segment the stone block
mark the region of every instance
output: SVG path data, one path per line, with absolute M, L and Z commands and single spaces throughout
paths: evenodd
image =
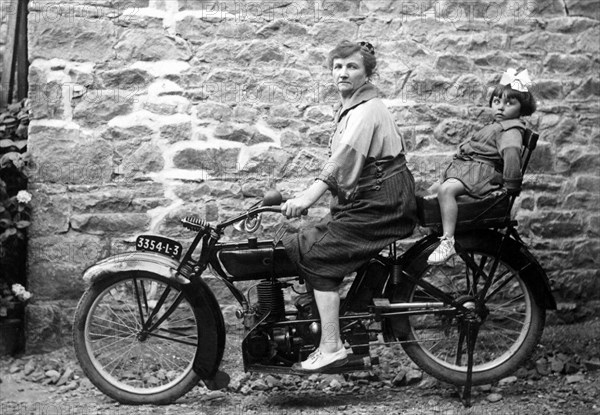
M 554 208 L 559 207 L 562 203 L 563 196 L 555 194 L 542 194 L 537 197 L 536 201 L 536 205 L 539 209 L 550 208 Z
M 307 31 L 306 27 L 296 22 L 286 19 L 278 19 L 262 26 L 256 30 L 256 35 L 265 38 L 284 36 L 289 40 L 290 37 L 296 39 L 307 36 Z
M 145 70 L 134 68 L 121 68 L 103 71 L 99 71 L 96 75 L 102 85 L 102 89 L 122 89 L 129 90 L 133 89 L 138 91 L 145 89 L 153 79 L 153 76 Z
M 595 193 L 581 192 L 575 192 L 567 195 L 565 199 L 564 198 L 563 208 L 568 209 L 585 209 L 589 211 L 592 211 L 600 206 L 600 193 L 596 192 Z
M 596 237 L 600 236 L 600 215 L 596 214 L 590 214 L 586 220 L 586 231 L 587 235 Z
M 434 129 L 434 136 L 440 143 L 453 146 L 457 145 L 473 134 L 474 130 L 474 124 L 471 122 L 458 119 L 453 119 L 443 119 Z
M 314 145 L 325 147 L 327 146 L 332 135 L 334 131 L 328 126 L 314 126 L 310 127 L 307 133 L 308 142 Z
M 28 30 L 29 48 L 29 62 L 33 61 L 38 58 L 45 59 L 51 59 L 55 58 L 81 62 L 105 62 L 113 57 L 113 46 L 123 31 L 107 19 L 90 19 L 78 17 L 57 15 L 52 18 L 45 18 L 37 19 L 33 16 L 29 20 Z
M 511 49 L 517 51 L 527 51 L 527 53 L 533 53 L 545 55 L 550 52 L 557 53 L 557 52 L 570 53 L 575 46 L 575 41 L 574 37 L 567 34 L 559 33 L 554 33 L 546 31 L 532 31 L 531 33 L 527 33 L 517 37 L 511 41 L 510 46 Z
M 322 170 L 324 165 L 327 160 L 327 156 L 322 149 L 302 148 L 294 158 L 291 163 L 289 163 L 281 174 L 281 178 L 288 179 L 292 178 L 295 179 L 308 177 L 313 178 L 317 176 Z
M 559 99 L 563 97 L 563 82 L 556 80 L 536 80 L 532 88 L 532 92 L 538 100 L 554 100 Z
M 282 149 L 272 147 L 267 149 L 257 149 L 256 154 L 251 154 L 246 163 L 241 168 L 240 174 L 244 176 L 248 174 L 259 179 L 268 180 L 269 184 L 273 180 L 279 179 L 286 170 L 289 162 L 292 157 L 289 153 Z
M 164 193 L 163 184 L 157 183 L 113 184 L 95 187 L 87 186 L 71 186 L 68 193 L 71 206 L 72 212 L 76 214 L 83 213 L 87 214 L 98 213 L 111 213 L 115 212 L 130 213 L 143 213 L 158 206 L 167 204 L 167 199 L 164 198 Z
M 237 125 L 232 123 L 220 123 L 215 129 L 213 133 L 215 138 L 237 142 L 248 145 L 252 145 L 262 143 L 269 143 L 273 142 L 273 139 L 261 133 L 254 127 L 241 125 Z
M 28 82 L 29 82 L 29 97 L 31 101 L 31 119 L 41 119 L 45 118 L 54 119 L 65 119 L 65 112 L 63 94 L 63 84 L 57 80 L 49 81 L 47 77 L 48 74 L 46 69 L 32 64 L 30 66 Z
M 548 142 L 539 140 L 536 148 L 532 154 L 527 170 L 528 174 L 551 173 L 555 172 L 555 168 L 554 164 L 555 156 L 552 145 Z
M 554 283 L 555 290 L 560 293 L 560 298 L 566 300 L 575 300 L 579 301 L 592 300 L 597 300 L 600 292 L 600 271 L 596 269 L 583 269 L 581 270 L 560 268 L 550 272 L 549 276 Z
M 556 170 L 564 173 L 568 172 L 573 173 L 589 173 L 598 172 L 600 168 L 600 153 L 596 146 L 588 146 L 566 145 L 559 150 L 557 157 Z
M 151 172 L 157 172 L 163 169 L 165 163 L 161 148 L 151 143 L 142 143 L 135 151 L 123 156 L 120 164 L 116 166 L 115 173 L 121 176 L 119 180 L 128 180 L 134 177 L 145 176 Z
M 283 148 L 294 147 L 300 147 L 306 144 L 304 139 L 298 134 L 293 131 L 283 131 L 280 137 L 280 143 Z
M 599 252 L 600 244 L 600 240 L 597 238 L 594 239 L 574 240 L 566 240 L 561 243 L 561 251 L 568 253 L 569 258 L 568 259 L 569 266 L 574 269 L 593 269 L 598 267 L 598 262 L 597 253 Z
M 565 0 L 565 6 L 569 12 L 569 16 L 580 16 L 590 18 L 599 21 L 600 19 L 600 9 L 595 1 L 585 0 Z
M 109 141 L 133 143 L 138 144 L 144 141 L 148 141 L 154 136 L 154 130 L 148 126 L 144 125 L 137 125 L 133 124 L 128 126 L 124 124 L 121 126 L 110 126 L 102 132 L 102 138 Z
M 576 37 L 576 45 L 572 53 L 588 53 L 593 54 L 597 53 L 597 40 L 600 35 L 600 27 L 596 26 L 583 32 Z
M 599 29 L 598 21 L 588 17 L 568 16 L 559 17 L 548 19 L 547 23 L 546 30 L 552 32 L 556 32 L 572 34 L 579 34 L 593 28 Z
M 108 255 L 108 240 L 97 236 L 80 234 L 75 232 L 70 232 L 59 236 L 34 237 L 29 239 L 28 248 L 28 276 L 29 288 L 35 295 L 36 301 L 43 300 L 49 300 L 78 299 L 84 289 L 84 282 L 81 278 L 82 272 L 88 267 Z
M 472 72 L 474 68 L 474 64 L 472 60 L 468 57 L 463 55 L 454 54 L 450 55 L 442 54 L 438 56 L 435 64 L 435 68 L 443 73 L 457 73 L 455 72 L 465 73 Z
M 192 58 L 192 53 L 189 47 L 183 40 L 165 35 L 164 33 L 151 30 L 135 29 L 129 29 L 123 33 L 114 47 L 115 58 L 124 61 L 146 61 L 177 60 L 188 61 Z
M 550 73 L 557 73 L 575 76 L 586 75 L 591 67 L 591 60 L 585 56 L 555 53 L 549 53 L 543 62 L 544 70 Z
M 286 59 L 286 53 L 278 44 L 267 41 L 256 41 L 252 41 L 252 42 L 241 49 L 234 58 L 237 63 L 247 64 L 252 63 L 257 64 L 270 63 L 268 62 L 283 63 Z
M 190 140 L 192 137 L 192 124 L 189 116 L 182 114 L 178 114 L 167 118 L 165 121 L 159 128 L 159 134 L 160 138 L 165 139 L 170 143 L 175 143 L 181 141 Z
M 29 237 L 66 233 L 69 229 L 69 216 L 71 209 L 70 201 L 64 186 L 57 185 L 31 184 L 28 189 L 32 194 L 33 198 L 31 203 L 32 211 L 32 223 L 28 231 Z
M 358 26 L 356 23 L 348 21 L 333 19 L 327 19 L 327 22 L 323 21 L 318 22 L 309 29 L 309 33 L 311 36 L 312 44 L 319 45 L 330 45 L 332 46 L 340 40 L 338 39 L 354 38 L 358 31 Z
M 533 234 L 545 238 L 559 238 L 578 237 L 582 235 L 583 231 L 583 219 L 579 212 L 567 211 L 539 211 L 537 217 L 531 218 L 529 225 Z
M 596 77 L 590 77 L 585 79 L 577 89 L 567 95 L 567 99 L 582 100 L 589 99 L 600 96 L 600 80 Z
M 88 90 L 82 99 L 75 102 L 75 106 L 73 110 L 73 120 L 88 127 L 97 127 L 104 124 L 108 121 L 117 116 L 124 115 L 131 111 L 134 103 L 134 99 L 131 93 L 123 90 L 116 89 L 114 90 Z
M 230 106 L 218 102 L 210 101 L 206 101 L 196 105 L 196 115 L 198 119 L 209 119 L 219 121 L 225 121 L 229 120 L 232 114 L 232 110 Z
M 148 229 L 150 222 L 149 216 L 145 213 L 83 213 L 79 214 L 73 214 L 70 219 L 71 228 L 76 231 L 83 233 L 97 235 L 134 233 Z
M 239 148 L 211 148 L 202 150 L 189 148 L 180 151 L 176 153 L 173 159 L 173 163 L 176 168 L 191 170 L 204 170 L 215 177 L 222 177 L 230 174 L 234 174 L 238 169 L 238 157 L 240 150 Z
M 92 140 L 82 139 L 79 127 L 73 123 L 54 121 L 34 121 L 30 124 L 29 137 L 29 149 L 32 155 L 33 169 L 30 179 L 33 182 L 60 183 L 103 183 L 109 181 L 112 175 L 111 146 L 104 140 L 98 139 Z
M 426 153 L 409 153 L 407 156 L 407 163 L 409 168 L 415 177 L 416 181 L 422 182 L 425 187 L 427 187 L 440 179 L 447 166 L 451 162 L 454 151 L 441 153 L 434 153 L 430 152 Z
M 583 175 L 576 178 L 575 184 L 577 189 L 580 190 L 592 193 L 597 195 L 600 194 L 600 177 L 591 175 Z
M 51 351 L 72 344 L 72 339 L 71 332 L 72 322 L 77 302 L 73 300 L 71 301 L 43 301 L 30 304 L 26 308 L 26 354 L 33 354 L 46 353 Z
M 192 105 L 187 98 L 180 96 L 172 96 L 164 95 L 166 96 L 152 97 L 147 97 L 142 104 L 143 109 L 147 110 L 153 113 L 161 115 L 188 114 Z

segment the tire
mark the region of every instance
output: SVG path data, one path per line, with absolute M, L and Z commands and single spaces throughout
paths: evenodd
M 199 383 L 200 377 L 193 368 L 199 352 L 206 359 L 220 360 L 223 350 L 217 350 L 218 338 L 214 313 L 206 306 L 200 307 L 194 299 L 182 289 L 178 282 L 158 275 L 138 272 L 122 272 L 103 279 L 90 286 L 80 300 L 76 310 L 73 331 L 75 351 L 84 372 L 93 384 L 104 393 L 119 402 L 127 404 L 167 404 L 185 394 Z M 155 329 L 146 336 L 141 331 L 142 324 L 140 314 L 145 321 L 160 301 L 161 295 L 167 293 L 163 304 L 154 318 L 154 323 L 175 303 L 180 300 L 173 312 Z M 221 362 L 206 362 L 209 367 L 217 365 Z
M 510 375 L 530 356 L 540 339 L 545 321 L 545 309 L 535 302 L 533 281 L 521 277 L 518 270 L 522 268 L 523 259 L 517 251 L 502 255 L 485 303 L 489 314 L 484 317 L 478 333 L 474 351 L 472 379 L 472 385 L 489 384 Z M 460 348 L 459 334 L 463 326 L 459 325 L 460 315 L 456 311 L 448 314 L 431 314 L 396 317 L 390 322 L 396 337 L 400 340 L 405 351 L 414 362 L 426 372 L 438 379 L 461 387 L 466 383 L 467 361 L 466 340 Z M 428 282 L 456 299 L 460 298 L 469 302 L 469 285 L 472 294 L 475 285 L 472 271 L 463 259 L 470 256 L 488 275 L 498 248 L 498 239 L 465 237 L 456 240 L 464 250 L 461 256 L 456 255 L 441 266 L 427 265 L 427 257 L 438 244 L 432 244 L 415 257 L 407 269 L 408 273 Z M 397 287 L 392 298 L 393 303 L 408 302 L 439 301 L 415 284 L 408 282 Z M 476 287 L 483 287 L 483 278 L 479 278 Z

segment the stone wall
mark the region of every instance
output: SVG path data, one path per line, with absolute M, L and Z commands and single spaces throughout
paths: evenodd
M 431 0 L 403 2 L 389 0 L 212 2 L 184 0 L 96 0 L 88 2 L 31 1 L 29 24 L 30 86 L 33 114 L 30 127 L 31 185 L 35 206 L 28 261 L 30 287 L 37 301 L 29 307 L 29 351 L 55 347 L 65 343 L 74 305 L 84 289 L 81 272 L 101 257 L 131 249 L 137 233 L 156 232 L 188 242 L 192 235 L 177 224 L 180 217 L 193 213 L 212 221 L 221 220 L 256 201 L 265 189 L 275 187 L 290 195 L 309 184 L 325 158 L 335 98 L 324 62 L 328 50 L 343 38 L 367 40 L 375 46 L 380 64 L 374 82 L 382 89 L 408 144 L 410 164 L 421 189 L 433 182 L 461 139 L 491 119 L 486 108 L 486 94 L 507 67 L 527 67 L 533 77 L 540 108 L 529 120 L 542 137 L 516 210 L 522 234 L 549 274 L 562 307 L 586 316 L 600 303 L 599 250 L 600 146 L 599 1 L 580 0 L 435 2 Z M 268 237 L 283 220 L 275 215 L 265 218 L 260 235 Z M 310 212 L 313 218 L 326 213 L 325 200 Z M 233 304 L 233 298 L 216 285 L 224 304 Z M 314 220 L 310 218 L 292 222 L 292 226 Z M 228 238 L 241 236 L 231 229 Z

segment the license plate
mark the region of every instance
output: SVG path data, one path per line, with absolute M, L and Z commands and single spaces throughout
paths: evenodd
M 179 242 L 163 237 L 151 235 L 142 235 L 137 237 L 136 242 L 136 250 L 141 251 L 149 251 L 167 255 L 177 260 L 181 258 L 182 246 Z

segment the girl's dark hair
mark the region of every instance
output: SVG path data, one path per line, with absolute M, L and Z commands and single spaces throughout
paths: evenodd
M 346 58 L 357 52 L 360 52 L 364 64 L 367 77 L 371 77 L 375 70 L 377 64 L 375 55 L 374 54 L 374 48 L 369 44 L 365 42 L 360 42 L 361 44 L 346 40 L 342 40 L 334 49 L 329 52 L 327 60 L 327 65 L 329 70 L 332 70 L 333 64 L 333 60 L 337 58 Z
M 533 114 L 537 108 L 537 104 L 531 92 L 522 92 L 512 89 L 510 85 L 497 85 L 491 95 L 489 101 L 489 106 L 492 107 L 492 102 L 495 97 L 499 97 L 506 96 L 507 99 L 515 99 L 520 102 L 521 107 L 520 111 L 520 115 L 525 116 Z

